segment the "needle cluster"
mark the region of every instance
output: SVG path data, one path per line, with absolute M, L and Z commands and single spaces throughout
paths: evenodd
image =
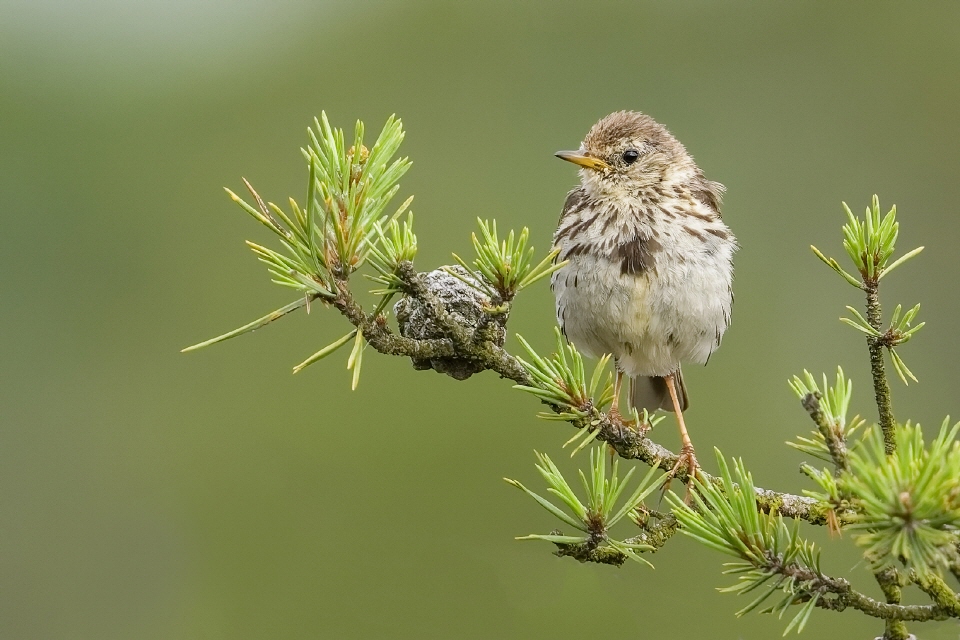
M 642 507 L 644 499 L 662 483 L 663 474 L 658 474 L 656 466 L 651 467 L 639 484 L 621 506 L 617 507 L 617 503 L 624 492 L 636 468 L 631 468 L 621 480 L 619 476 L 619 461 L 614 459 L 610 476 L 606 470 L 606 455 L 602 447 L 594 447 L 590 453 L 590 467 L 589 480 L 582 470 L 578 471 L 581 484 L 587 496 L 586 504 L 578 497 L 548 455 L 537 452 L 538 463 L 536 467 L 548 485 L 547 491 L 561 500 L 567 511 L 527 488 L 518 481 L 505 478 L 506 482 L 524 491 L 545 509 L 566 524 L 582 533 L 575 535 L 549 534 L 534 534 L 518 537 L 517 540 L 543 540 L 559 545 L 585 545 L 593 549 L 606 547 L 641 564 L 652 565 L 636 553 L 655 549 L 651 545 L 633 541 L 619 540 L 610 537 L 608 530 L 629 515 L 635 521 L 643 516 L 637 511 Z
M 453 254 L 454 259 L 473 277 L 463 279 L 451 268 L 450 273 L 489 296 L 505 302 L 511 301 L 519 291 L 548 276 L 567 263 L 555 263 L 560 250 L 554 249 L 538 262 L 534 262 L 534 249 L 529 246 L 529 229 L 524 227 L 517 236 L 512 229 L 502 241 L 498 237 L 496 221 L 478 219 L 481 235 L 472 234 L 471 240 L 477 255 L 472 264 Z
M 719 590 L 726 593 L 745 594 L 759 589 L 759 595 L 737 613 L 738 617 L 756 609 L 761 613 L 775 613 L 781 617 L 793 605 L 803 602 L 790 621 L 783 635 L 796 628 L 798 633 L 803 630 L 813 610 L 824 593 L 817 583 L 823 576 L 820 567 L 820 553 L 813 543 L 799 537 L 799 521 L 789 528 L 781 514 L 764 513 L 760 510 L 751 474 L 745 469 L 742 460 L 735 460 L 733 475 L 722 454 L 717 450 L 717 460 L 721 474 L 716 484 L 695 479 L 694 505 L 687 505 L 672 492 L 667 496 L 684 534 L 717 551 L 738 558 L 738 562 L 727 563 L 724 573 L 738 575 L 738 583 Z M 765 604 L 778 593 L 773 604 Z

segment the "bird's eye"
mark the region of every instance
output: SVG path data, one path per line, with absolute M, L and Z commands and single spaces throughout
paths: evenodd
M 625 163 L 629 165 L 634 163 L 638 159 L 640 154 L 637 150 L 633 149 L 628 149 L 623 153 L 622 158 Z

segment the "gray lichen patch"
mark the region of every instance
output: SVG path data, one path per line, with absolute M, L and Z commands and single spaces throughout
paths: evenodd
M 491 341 L 502 347 L 507 333 L 503 325 L 505 318 L 488 313 L 492 303 L 488 296 L 449 273 L 444 269 L 452 270 L 465 279 L 473 280 L 472 276 L 460 265 L 435 270 L 421 276 L 424 285 L 443 305 L 451 317 L 473 336 Z M 419 340 L 449 337 L 435 317 L 421 300 L 407 296 L 401 299 L 393 308 L 398 322 L 400 334 L 405 337 Z M 415 369 L 433 369 L 459 380 L 463 380 L 487 368 L 483 363 L 470 358 L 446 357 L 421 360 L 413 359 Z

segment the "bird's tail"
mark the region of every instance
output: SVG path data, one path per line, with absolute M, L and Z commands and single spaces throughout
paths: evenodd
M 630 405 L 641 412 L 645 409 L 651 414 L 658 409 L 662 409 L 666 411 L 673 411 L 673 405 L 665 379 L 658 376 L 639 376 L 631 378 Z M 679 367 L 674 375 L 675 385 L 680 403 L 681 410 L 685 411 L 689 406 L 688 396 Z

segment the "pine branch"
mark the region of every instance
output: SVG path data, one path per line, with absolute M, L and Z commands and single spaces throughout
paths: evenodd
M 592 449 L 590 478 L 579 472 L 587 497 L 581 501 L 548 456 L 539 453 L 539 469 L 563 507 L 509 480 L 576 532 L 522 536 L 555 543 L 557 556 L 619 566 L 629 559 L 648 564 L 639 554 L 656 552 L 679 531 L 739 560 L 726 573 L 740 574 L 737 584 L 722 590 L 744 593 L 763 586 L 765 590 L 740 613 L 756 609 L 772 595 L 777 602 L 758 610 L 771 613 L 795 612 L 785 631 L 801 631 L 815 608 L 841 611 L 849 607 L 885 621 L 884 640 L 907 640 L 905 622 L 960 618 L 960 597 L 940 576 L 947 569 L 960 579 L 960 487 L 959 425 L 942 424 L 939 435 L 928 447 L 918 425 L 896 425 L 883 353 L 887 349 L 899 378 L 917 380 L 894 348 L 906 343 L 925 323 L 912 326 L 919 304 L 902 314 L 898 304 L 886 331 L 882 327 L 879 280 L 920 252 L 922 247 L 893 260 L 898 230 L 895 208 L 881 218 L 877 196 L 861 221 L 848 208 L 843 243 L 860 279 L 814 248 L 816 255 L 849 283 L 866 293 L 866 317 L 848 306 L 853 317 L 840 320 L 866 335 L 881 434 L 849 440 L 862 421 L 846 418 L 853 384 L 838 370 L 836 386 L 830 387 L 824 375 L 822 392 L 811 374 L 790 381 L 817 430 L 789 445 L 835 465 L 821 471 L 805 464 L 801 470 L 823 490 L 802 496 L 756 488 L 741 460 L 734 463 L 735 477 L 719 454 L 720 476 L 698 472 L 690 506 L 669 492 L 670 514 L 648 510 L 642 502 L 663 480 L 656 471 L 673 471 L 679 457 L 647 436 L 659 418 L 645 412 L 626 422 L 610 410 L 613 393 L 605 356 L 588 376 L 580 352 L 557 332 L 557 353 L 542 358 L 521 338 L 530 362 L 505 351 L 506 328 L 515 294 L 560 268 L 555 249 L 536 261 L 527 229 L 498 236 L 496 221 L 480 221 L 480 234 L 473 236 L 476 259 L 422 273 L 413 266 L 418 247 L 411 212 L 400 222 L 412 198 L 408 198 L 392 216 L 384 213 L 410 163 L 406 158 L 393 159 L 404 136 L 400 122 L 391 116 L 371 150 L 363 144 L 364 124 L 356 123 L 353 147 L 323 116 L 309 132 L 310 144 L 302 151 L 308 165 L 308 188 L 303 207 L 290 198 L 289 213 L 264 199 L 247 183 L 254 205 L 229 192 L 236 204 L 279 238 L 277 250 L 248 242 L 277 284 L 298 291 L 300 299 L 236 330 L 186 349 L 192 350 L 253 331 L 316 300 L 336 309 L 354 328 L 295 367 L 295 373 L 351 343 L 348 365 L 356 388 L 365 348 L 410 359 L 415 369 L 432 369 L 460 380 L 489 369 L 538 398 L 551 409 L 540 416 L 570 423 L 576 429 L 574 454 L 593 441 L 605 443 L 623 460 L 637 460 L 651 467 L 637 489 L 618 507 L 633 468 L 620 477 L 616 460 L 607 476 L 605 446 Z M 800 522 L 854 531 L 887 601 L 879 602 L 854 589 L 848 581 L 821 573 L 818 547 L 799 535 Z M 366 264 L 375 272 L 361 274 L 380 285 L 372 312 L 364 311 L 350 279 Z M 901 605 L 901 588 L 913 584 L 932 600 L 928 605 Z M 628 517 L 641 529 L 639 535 L 623 539 L 611 537 L 609 528 Z M 402 296 L 393 308 L 398 328 L 390 328 L 388 306 L 397 294 Z M 690 470 L 681 465 L 674 477 L 687 482 Z
M 675 517 L 671 514 L 660 514 L 660 520 L 640 525 L 643 532 L 634 537 L 627 538 L 622 542 L 634 545 L 642 545 L 650 548 L 643 550 L 647 553 L 654 553 L 664 546 L 670 538 L 679 531 L 680 527 Z M 621 566 L 628 560 L 627 556 L 616 549 L 597 547 L 585 543 L 575 544 L 556 543 L 557 549 L 555 555 L 559 557 L 571 557 L 583 563 L 607 564 Z M 560 531 L 551 532 L 562 536 Z
M 826 419 L 821 407 L 822 396 L 818 393 L 813 393 L 806 396 L 802 401 L 802 405 L 816 425 L 823 437 L 829 452 L 838 472 L 841 472 L 847 468 L 847 451 L 846 444 L 843 438 Z
M 449 357 L 457 353 L 450 339 L 429 339 L 419 340 L 397 335 L 392 332 L 380 316 L 370 317 L 356 301 L 346 284 L 341 282 L 337 295 L 331 300 L 331 304 L 352 324 L 359 329 L 372 347 L 382 354 L 402 356 L 418 359 Z
M 879 414 L 879 423 L 883 433 L 887 453 L 892 454 L 896 448 L 894 432 L 896 423 L 893 411 L 890 386 L 886 375 L 883 355 L 884 341 L 882 336 L 867 336 L 867 341 L 876 402 Z M 864 287 L 866 294 L 866 305 L 867 319 L 871 327 L 879 332 L 882 327 L 882 317 L 879 296 L 879 280 L 864 280 Z
M 778 567 L 777 572 L 811 584 L 811 591 L 819 590 L 834 596 L 819 599 L 816 606 L 823 609 L 842 611 L 849 607 L 862 612 L 872 617 L 896 621 L 928 621 L 949 619 L 953 614 L 948 609 L 935 604 L 931 605 L 903 605 L 880 602 L 854 589 L 847 580 L 818 574 L 812 570 L 794 565 Z
M 812 247 L 815 254 L 850 283 L 866 293 L 866 318 L 849 306 L 856 319 L 840 318 L 843 322 L 866 334 L 880 425 L 883 432 L 888 454 L 892 454 L 896 446 L 894 432 L 896 427 L 889 384 L 884 367 L 883 348 L 890 350 L 892 364 L 905 384 L 908 378 L 917 381 L 894 348 L 908 341 L 924 324 L 911 327 L 911 323 L 919 310 L 918 304 L 900 318 L 901 305 L 896 306 L 889 330 L 883 331 L 879 291 L 879 281 L 895 269 L 920 253 L 924 247 L 917 248 L 892 261 L 899 230 L 895 206 L 886 214 L 881 216 L 879 199 L 875 194 L 862 219 L 857 218 L 844 202 L 843 206 L 849 222 L 842 227 L 844 238 L 843 247 L 860 274 L 860 282 L 840 267 L 836 260 L 825 256 L 816 248 Z
M 885 597 L 887 605 L 900 606 L 902 598 L 900 573 L 892 566 L 873 574 Z M 884 640 L 907 640 L 910 636 L 902 617 L 885 619 L 885 625 Z
M 949 613 L 951 617 L 960 618 L 960 595 L 949 587 L 943 579 L 936 575 L 919 576 L 914 573 L 910 577 L 911 581 L 915 584 L 931 598 L 937 606 Z

